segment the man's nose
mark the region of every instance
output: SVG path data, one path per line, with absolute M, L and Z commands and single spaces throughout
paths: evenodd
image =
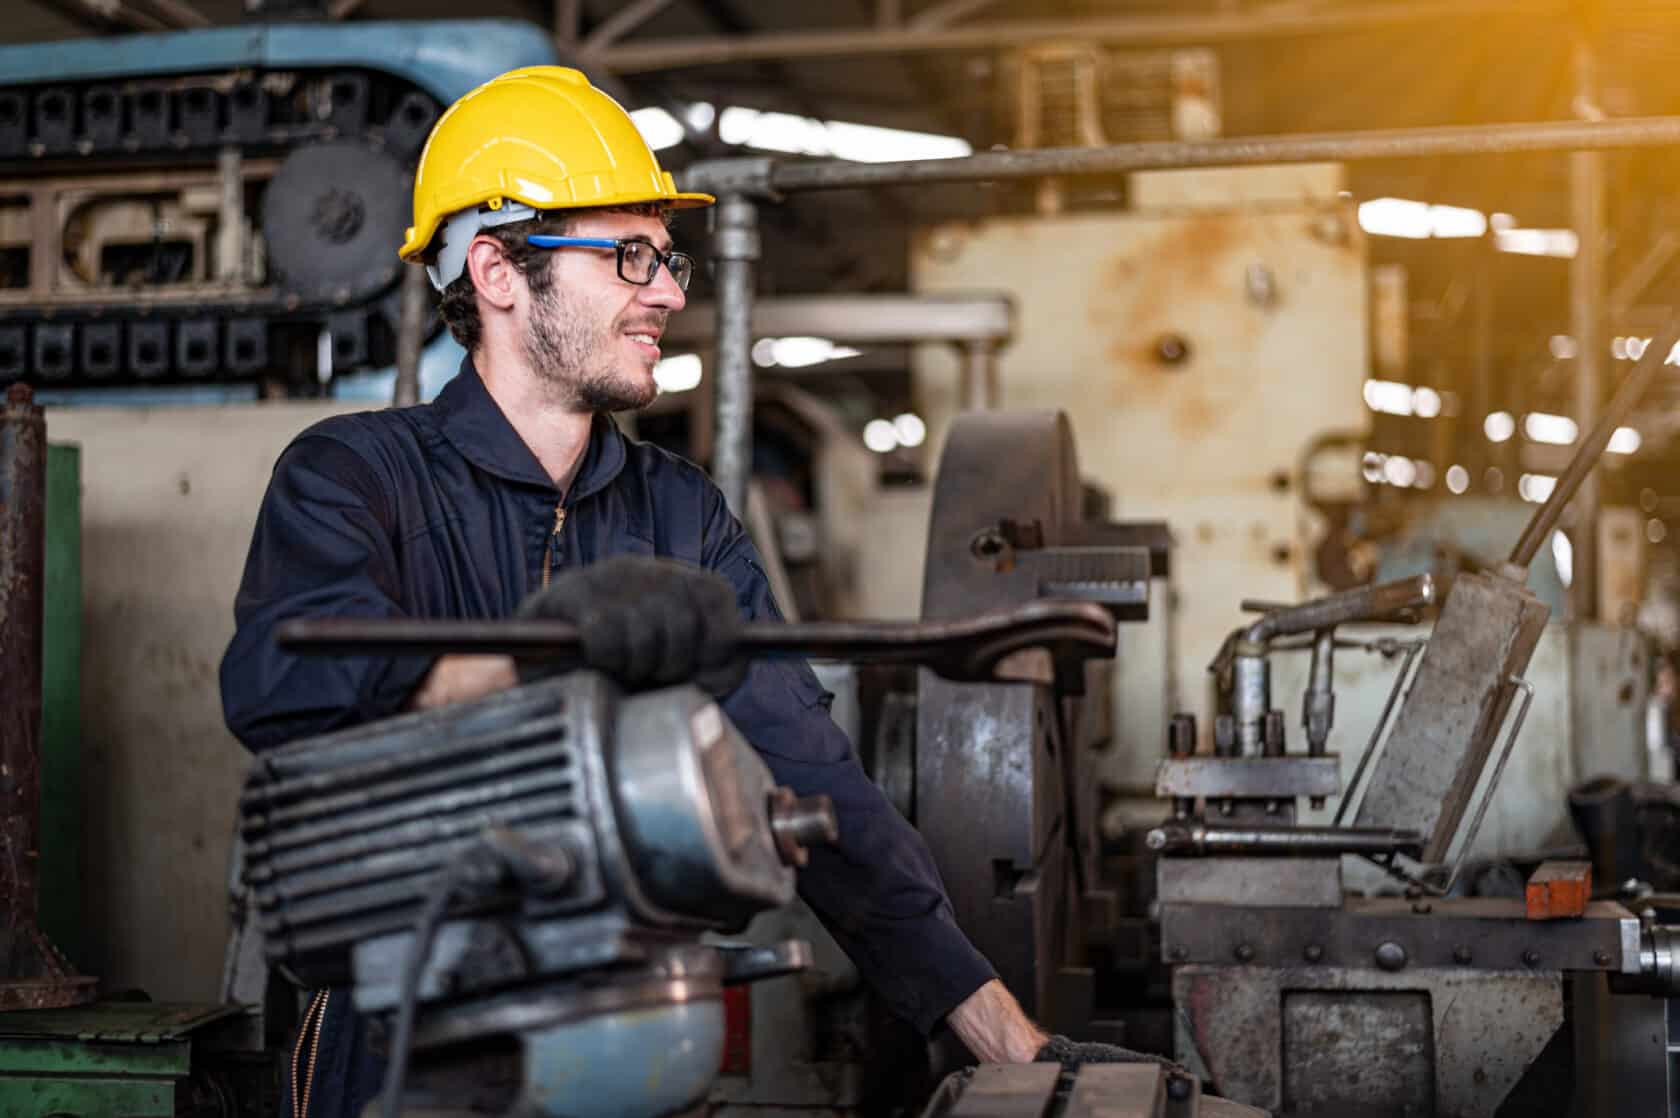
M 638 300 L 643 306 L 663 309 L 672 313 L 682 310 L 686 303 L 686 295 L 673 278 L 668 268 L 661 266 L 651 283 L 641 287 Z

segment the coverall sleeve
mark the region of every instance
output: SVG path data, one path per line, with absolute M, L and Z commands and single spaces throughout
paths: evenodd
M 937 869 L 925 842 L 863 771 L 846 737 L 828 714 L 831 698 L 804 661 L 755 661 L 742 684 L 723 701 L 723 709 L 767 763 L 776 781 L 802 795 L 825 794 L 832 798 L 838 821 L 839 845 L 815 848 L 799 879 L 799 892 L 893 1012 L 929 1035 L 956 1006 L 997 974 L 956 924 Z M 705 565 L 730 579 L 747 619 L 781 619 L 756 549 L 718 495 L 707 524 Z
M 399 617 L 399 570 L 387 500 L 372 468 L 358 453 L 332 437 L 307 432 L 291 444 L 278 461 L 260 509 L 235 606 L 236 631 L 219 667 L 224 713 L 230 731 L 254 751 L 397 713 L 430 669 L 430 658 L 304 657 L 281 651 L 274 639 L 277 624 L 293 617 Z

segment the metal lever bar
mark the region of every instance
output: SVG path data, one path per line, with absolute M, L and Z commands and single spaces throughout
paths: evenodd
M 1549 537 L 1564 509 L 1600 459 L 1616 429 L 1639 401 L 1675 346 L 1680 344 L 1680 319 L 1675 319 L 1655 337 L 1625 378 L 1593 429 L 1582 442 L 1548 498 L 1526 526 L 1508 560 L 1511 565 L 1526 570 L 1543 542 Z
M 1508 683 L 1522 692 L 1522 698 L 1495 766 L 1456 858 L 1452 861 L 1449 875 L 1440 890 L 1444 893 L 1450 892 L 1467 860 L 1487 810 L 1498 789 L 1502 775 L 1529 711 L 1534 695 L 1534 688 L 1527 680 L 1512 676 L 1507 678 Z
M 1391 828 L 1306 827 L 1275 825 L 1219 825 L 1175 820 L 1163 823 L 1147 832 L 1146 843 L 1149 849 L 1163 854 L 1194 855 L 1322 856 L 1348 854 L 1369 856 L 1403 854 L 1414 857 L 1421 853 L 1425 838 L 1419 831 Z
M 924 665 L 952 682 L 1047 681 L 1040 650 L 1063 672 L 1089 660 L 1114 656 L 1117 624 L 1104 606 L 1089 602 L 1039 600 L 1008 609 L 950 621 L 751 623 L 743 626 L 735 650 L 744 657 L 796 657 Z M 581 640 L 577 629 L 568 623 L 535 619 L 477 620 L 431 620 L 392 618 L 296 618 L 279 624 L 276 641 L 287 651 L 310 655 L 387 656 L 461 654 L 502 654 L 530 660 L 581 663 Z

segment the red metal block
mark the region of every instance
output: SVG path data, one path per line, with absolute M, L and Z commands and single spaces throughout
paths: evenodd
M 1585 912 L 1592 893 L 1591 864 L 1584 861 L 1549 861 L 1542 864 L 1529 879 L 1526 889 L 1526 913 L 1529 920 L 1543 920 L 1581 917 Z

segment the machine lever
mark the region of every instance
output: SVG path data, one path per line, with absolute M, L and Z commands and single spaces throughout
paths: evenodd
M 841 621 L 746 624 L 739 635 L 736 652 L 745 657 L 794 657 L 924 665 L 950 682 L 1051 681 L 1051 668 L 1070 669 L 1091 659 L 1114 656 L 1117 624 L 1105 608 L 1094 602 L 1039 600 L 1004 610 L 959 619 L 932 621 Z M 457 620 L 340 617 L 291 619 L 280 624 L 276 637 L 281 647 L 294 653 L 343 656 L 384 655 L 503 654 L 523 659 L 577 663 L 581 653 L 580 633 L 569 623 L 541 619 Z

